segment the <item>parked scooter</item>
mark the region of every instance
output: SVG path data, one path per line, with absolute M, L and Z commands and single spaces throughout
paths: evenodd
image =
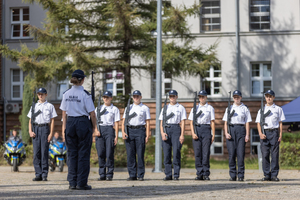
M 24 161 L 26 157 L 26 152 L 25 147 L 28 145 L 24 143 L 23 142 L 20 135 L 19 137 L 17 134 L 17 131 L 14 130 L 7 141 L 6 141 L 4 145 L 6 149 L 4 153 L 4 158 L 7 160 L 8 164 L 12 166 L 14 172 L 18 171 L 18 166 L 20 166 Z
M 50 143 L 49 148 L 49 167 L 51 172 L 55 171 L 56 167 L 58 167 L 60 172 L 63 172 L 64 164 L 66 162 L 67 156 L 67 151 L 66 147 L 65 142 L 62 142 L 61 138 L 57 139 L 54 138 Z

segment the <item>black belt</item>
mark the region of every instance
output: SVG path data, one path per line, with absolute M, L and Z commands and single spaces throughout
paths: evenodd
M 268 129 L 263 129 L 266 131 L 271 131 L 278 130 L 278 128 L 272 128 Z
M 81 117 L 86 118 L 87 118 L 89 117 L 84 115 L 82 116 L 68 116 L 68 118 L 83 118 Z
M 210 126 L 210 124 L 196 124 L 195 126 L 199 127 L 202 126 Z
M 146 126 L 144 125 L 141 125 L 137 126 L 128 126 L 129 128 L 134 129 L 138 129 Z
M 48 123 L 43 124 L 39 124 L 35 123 L 32 125 L 39 127 L 48 126 Z
M 229 125 L 234 127 L 235 126 L 246 126 L 243 124 L 233 124 Z

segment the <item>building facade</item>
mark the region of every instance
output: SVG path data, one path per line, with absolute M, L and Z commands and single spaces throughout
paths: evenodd
M 201 45 L 205 48 L 217 43 L 217 56 L 221 63 L 221 69 L 211 67 L 207 72 L 205 77 L 183 75 L 178 77 L 162 72 L 162 96 L 171 89 L 177 90 L 179 95 L 179 102 L 185 106 L 188 114 L 193 106 L 193 92 L 205 89 L 209 94 L 208 101 L 215 108 L 216 118 L 216 138 L 211 148 L 213 156 L 225 157 L 227 153 L 222 118 L 227 106 L 228 92 L 239 88 L 243 95 L 243 101 L 249 108 L 252 116 L 250 141 L 246 147 L 246 155 L 256 154 L 259 140 L 255 119 L 260 106 L 261 91 L 272 89 L 276 94 L 276 104 L 282 106 L 300 95 L 300 81 L 298 77 L 300 73 L 300 62 L 297 53 L 300 49 L 300 3 L 296 0 L 283 1 L 279 0 L 255 0 L 239 1 L 239 22 L 238 41 L 236 35 L 236 0 L 202 0 L 201 15 L 189 18 L 188 22 L 191 28 L 191 32 L 196 38 L 195 46 Z M 6 44 L 15 49 L 20 49 L 21 43 L 33 48 L 39 45 L 24 31 L 28 23 L 42 28 L 42 21 L 45 17 L 45 11 L 36 4 L 25 4 L 20 0 L 13 1 L 6 1 L 4 9 L 5 32 L 3 37 Z M 20 112 L 22 105 L 22 90 L 24 83 L 24 74 L 17 65 L 8 59 L 4 59 L 4 69 L 2 77 L 5 87 L 4 94 L 8 103 L 18 104 Z M 143 70 L 132 71 L 132 89 L 142 91 L 144 103 L 151 108 L 151 130 L 155 134 L 155 84 L 156 79 L 155 75 Z M 122 72 L 112 70 L 97 76 L 96 90 L 109 90 L 116 96 L 124 93 L 124 78 Z M 55 130 L 61 132 L 61 113 L 58 109 L 63 92 L 70 87 L 68 80 L 62 82 L 49 84 L 48 89 L 49 93 L 48 100 L 55 105 L 59 116 L 55 120 Z M 20 113 L 6 112 L 6 135 L 10 129 L 18 123 L 17 117 Z M 175 6 L 183 5 L 191 6 L 195 1 L 172 0 L 171 3 Z M 186 134 L 191 134 L 188 119 L 186 125 Z M 90 88 L 90 80 L 87 80 L 84 86 Z M 176 39 L 168 35 L 162 39 Z M 120 107 L 121 115 L 124 109 Z M 236 54 L 238 48 L 240 53 Z

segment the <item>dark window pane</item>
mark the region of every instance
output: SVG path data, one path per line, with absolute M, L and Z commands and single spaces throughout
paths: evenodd
M 221 77 L 221 72 L 217 71 L 217 73 L 215 70 L 214 75 L 214 77 Z
M 13 37 L 20 37 L 20 25 L 13 25 Z
M 220 94 L 220 89 L 219 88 L 215 88 L 214 90 L 214 94 Z
M 222 138 L 222 129 L 215 129 L 215 136 L 221 136 Z
M 121 83 L 122 84 L 117 84 L 117 89 L 123 89 L 123 84 Z
M 220 25 L 212 25 L 212 31 L 220 31 Z
M 24 24 L 23 27 L 23 37 L 29 37 L 29 31 L 27 30 L 28 26 L 29 25 Z
M 270 12 L 270 7 L 268 6 L 262 6 L 261 8 L 261 12 Z
M 29 8 L 24 8 L 23 11 L 23 21 L 29 21 Z
M 220 23 L 220 18 L 212 18 L 212 23 Z
M 260 74 L 260 68 L 259 64 L 252 64 L 252 77 L 254 77 L 258 76 L 259 78 Z
M 211 6 L 211 2 L 202 2 L 202 7 L 210 7 Z
M 220 137 L 215 137 L 214 143 L 215 142 L 222 142 L 222 138 Z
M 220 2 L 218 1 L 212 1 L 212 6 L 220 6 Z
M 165 78 L 172 78 L 172 74 L 171 73 L 167 73 L 166 71 L 165 76 Z
M 264 87 L 264 91 L 271 90 L 271 81 L 264 81 L 263 83 Z
M 220 87 L 221 86 L 221 82 L 214 82 L 214 87 Z
M 262 16 L 261 19 L 262 22 L 269 22 L 270 20 L 270 16 Z
M 260 12 L 260 11 L 259 7 L 251 7 L 251 12 Z
M 20 70 L 16 69 L 14 70 L 12 70 L 13 76 L 13 82 L 20 82 Z
M 12 9 L 13 21 L 20 21 L 20 9 Z
M 251 22 L 260 22 L 260 17 L 256 16 L 252 16 L 251 18 Z
M 203 8 L 202 10 L 202 14 L 210 14 L 211 13 L 211 9 L 207 9 Z
M 214 147 L 214 153 L 217 154 L 222 154 L 222 147 Z
M 203 31 L 210 31 L 211 29 L 210 30 L 211 26 L 207 25 L 203 25 L 202 28 Z
M 257 153 L 257 146 L 251 146 L 251 154 L 253 155 L 257 155 L 258 151 Z
M 251 0 L 251 5 L 270 5 L 270 0 Z
M 260 28 L 260 24 L 250 24 L 250 28 L 253 30 L 259 30 Z
M 206 91 L 208 95 L 211 95 L 211 90 L 210 87 L 211 89 L 210 84 L 212 82 L 208 81 L 205 81 L 204 84 L 205 91 Z
M 212 13 L 220 13 L 220 8 L 213 8 L 212 11 Z
M 202 18 L 202 24 L 206 24 L 211 23 L 210 20 L 212 19 L 208 18 Z
M 20 96 L 20 86 L 19 85 L 15 85 L 14 87 L 13 85 L 13 98 L 19 98 Z
M 270 24 L 268 23 L 262 23 L 261 25 L 261 29 L 270 29 Z

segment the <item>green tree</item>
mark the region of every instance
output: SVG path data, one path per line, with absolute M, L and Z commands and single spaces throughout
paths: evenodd
M 22 135 L 22 139 L 25 143 L 29 143 L 30 139 L 28 125 L 29 127 L 29 119 L 27 116 L 28 113 L 30 109 L 33 97 L 33 91 L 30 86 L 31 78 L 30 74 L 25 77 L 25 82 L 24 86 L 23 97 L 22 112 L 20 116 L 19 115 L 19 120 L 21 124 Z
M 47 12 L 46 22 L 43 29 L 32 26 L 29 27 L 30 34 L 41 44 L 35 49 L 30 49 L 23 44 L 21 51 L 11 50 L 6 46 L 0 46 L 1 52 L 14 61 L 18 61 L 21 68 L 25 71 L 33 72 L 33 85 L 40 85 L 48 81 L 65 79 L 75 69 L 80 68 L 89 73 L 92 69 L 96 72 L 103 72 L 114 69 L 124 72 L 125 95 L 131 92 L 131 74 L 133 69 L 142 69 L 155 72 L 156 50 L 156 38 L 154 34 L 156 29 L 156 1 L 150 0 L 23 0 L 28 3 L 39 3 Z M 218 61 L 215 55 L 216 44 L 206 49 L 201 46 L 195 46 L 195 39 L 190 32 L 187 17 L 198 16 L 200 6 L 196 3 L 191 7 L 171 5 L 170 1 L 163 1 L 163 28 L 164 38 L 162 46 L 163 50 L 163 71 L 177 76 L 183 73 L 203 75 L 210 65 L 217 65 Z

